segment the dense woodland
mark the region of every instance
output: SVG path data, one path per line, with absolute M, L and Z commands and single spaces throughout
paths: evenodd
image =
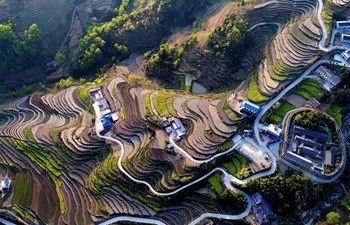
M 324 185 L 314 182 L 310 181 L 306 176 L 298 174 L 287 175 L 285 176 L 278 174 L 279 175 L 265 177 L 251 180 L 247 183 L 246 187 L 249 194 L 253 194 L 258 191 L 271 202 L 276 214 L 289 217 L 296 213 L 297 213 L 298 206 L 302 206 L 304 209 L 308 209 L 314 206 L 322 197 L 324 189 Z M 307 195 L 304 193 L 308 193 Z
M 7 78 L 14 74 L 23 70 L 27 68 L 33 67 L 41 59 L 42 55 L 42 45 L 41 32 L 38 28 L 36 24 L 34 24 L 30 27 L 21 35 L 16 34 L 11 23 L 6 24 L 0 24 L 0 78 Z
M 243 53 L 247 50 L 250 43 L 251 38 L 249 36 L 249 32 L 246 32 L 247 28 L 247 23 L 241 18 L 237 18 L 233 15 L 231 15 L 226 17 L 223 25 L 215 29 L 210 36 L 208 44 L 214 49 L 216 56 L 222 59 L 226 57 L 230 57 L 235 65 L 239 60 Z
M 167 43 L 160 46 L 158 51 L 150 56 L 148 63 L 146 66 L 146 73 L 147 75 L 152 77 L 156 77 L 160 79 L 167 80 L 171 75 L 171 71 L 175 70 L 178 68 L 181 61 L 181 58 L 183 54 L 183 47 L 181 47 L 175 46 Z
M 157 47 L 162 39 L 166 36 L 170 34 L 170 28 L 177 26 L 184 26 L 194 20 L 194 15 L 200 8 L 204 7 L 204 0 L 185 1 L 185 0 L 176 1 L 170 0 L 158 1 L 144 9 L 127 14 L 119 8 L 118 15 L 110 21 L 94 27 L 90 28 L 85 36 L 80 40 L 79 45 L 74 54 L 71 64 L 71 70 L 72 74 L 79 76 L 91 70 L 96 66 L 111 60 L 113 62 L 126 58 L 129 53 L 146 51 Z

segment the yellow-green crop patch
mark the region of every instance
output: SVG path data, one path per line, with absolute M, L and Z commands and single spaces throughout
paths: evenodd
M 269 99 L 270 98 L 260 93 L 258 85 L 258 74 L 259 73 L 255 72 L 252 78 L 249 83 L 247 91 L 247 95 L 249 100 L 253 102 L 261 102 L 265 101 Z

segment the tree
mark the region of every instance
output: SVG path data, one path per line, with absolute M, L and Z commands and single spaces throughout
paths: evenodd
M 29 28 L 29 29 L 24 31 L 24 34 L 28 43 L 36 45 L 40 43 L 42 39 L 41 34 L 41 32 L 36 24 L 32 24 Z
M 326 215 L 327 223 L 330 225 L 336 225 L 340 224 L 339 218 L 340 220 L 340 215 L 338 213 L 334 212 L 331 212 Z
M 61 65 L 65 63 L 66 61 L 66 56 L 62 53 L 57 53 L 55 59 L 56 57 L 56 61 Z

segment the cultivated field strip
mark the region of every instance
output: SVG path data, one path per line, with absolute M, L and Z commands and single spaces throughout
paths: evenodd
M 287 1 L 283 0 L 252 11 L 256 13 L 260 12 L 262 16 L 258 18 L 253 16 L 248 17 L 248 21 L 254 26 L 254 24 L 278 22 L 284 24 L 282 29 L 268 45 L 265 50 L 267 57 L 258 68 L 258 74 L 257 85 L 261 94 L 265 96 L 271 96 L 277 93 L 285 87 L 291 80 L 300 75 L 303 70 L 314 62 L 319 51 L 318 43 L 321 38 L 321 30 L 316 18 L 316 0 L 300 1 L 302 0 Z M 252 31 L 263 29 L 266 25 L 259 26 Z M 290 19 L 295 17 L 297 15 L 300 19 L 296 21 Z M 250 99 L 256 102 L 262 101 L 259 99 Z M 244 63 L 249 63 L 249 60 L 245 60 Z
M 74 6 L 69 0 L 25 0 L 24 3 L 25 4 L 24 8 L 19 15 L 22 26 L 26 29 L 35 23 L 41 31 L 44 42 L 52 47 L 59 47 L 60 39 L 65 35 L 67 27 L 69 27 L 70 17 L 72 11 Z

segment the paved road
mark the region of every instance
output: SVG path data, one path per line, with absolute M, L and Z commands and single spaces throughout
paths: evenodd
M 277 102 L 289 91 L 295 87 L 297 85 L 314 69 L 322 64 L 328 63 L 332 63 L 328 60 L 319 60 L 310 67 L 298 78 L 294 81 L 287 87 L 284 89 L 273 99 L 270 102 L 263 106 L 256 118 L 254 124 L 254 136 L 255 138 L 258 142 L 260 146 L 265 146 L 260 137 L 259 132 L 258 126 L 261 119 L 264 114 Z
M 248 205 L 245 211 L 238 215 L 229 215 L 209 213 L 203 214 L 190 223 L 191 225 L 196 223 L 207 217 L 212 217 L 233 220 L 245 217 L 251 209 L 251 201 L 249 196 L 245 193 L 237 189 L 231 185 L 231 182 L 235 182 L 239 184 L 244 184 L 250 179 L 262 177 L 273 173 L 276 168 L 276 159 L 274 156 L 262 141 L 259 134 L 258 126 L 262 116 L 278 101 L 289 91 L 302 81 L 309 73 L 321 64 L 332 63 L 330 60 L 319 60 L 310 67 L 297 79 L 293 82 L 266 105 L 262 109 L 256 118 L 254 125 L 254 135 L 263 152 L 269 153 L 271 160 L 271 166 L 269 170 L 261 173 L 256 174 L 244 180 L 240 180 L 229 174 L 221 168 L 216 168 L 202 177 L 172 192 L 164 193 L 157 192 L 150 184 L 145 181 L 136 179 L 129 174 L 122 166 L 122 162 L 125 152 L 123 144 L 118 140 L 110 136 L 102 136 L 98 134 L 99 137 L 118 143 L 121 147 L 121 156 L 118 160 L 118 167 L 128 178 L 137 183 L 145 184 L 153 194 L 160 196 L 169 196 L 175 194 L 188 187 L 205 179 L 215 172 L 221 172 L 224 177 L 223 179 L 225 184 L 229 189 L 237 191 L 245 195 L 248 201 Z M 327 48 L 323 45 L 326 39 L 326 29 L 322 20 L 321 15 L 323 5 L 322 0 L 318 0 L 318 8 L 317 17 L 320 23 L 323 35 L 319 45 L 320 49 L 326 52 L 330 51 L 339 47 L 331 46 Z M 120 216 L 108 220 L 100 224 L 108 224 L 119 221 L 124 221 L 141 222 L 153 224 L 159 224 L 163 225 L 164 223 L 156 220 L 126 216 Z M 206 160 L 197 160 L 193 158 L 170 138 L 172 144 L 178 148 L 187 157 L 195 162 L 204 163 L 208 162 L 219 156 L 226 154 L 234 149 L 235 146 L 231 148 L 227 151 L 214 156 Z M 338 63 L 334 63 L 337 65 L 344 66 L 344 64 Z M 274 23 L 280 28 L 281 24 Z M 249 29 L 252 29 L 256 26 L 264 24 L 258 24 Z M 267 4 L 258 6 L 263 7 Z M 271 1 L 270 4 L 277 1 Z M 99 117 L 95 119 L 98 121 Z
M 0 223 L 2 223 L 6 225 L 15 225 L 15 224 L 0 217 Z
M 267 2 L 254 5 L 254 9 L 256 9 L 264 7 L 270 4 L 277 3 L 279 2 L 276 0 L 272 0 Z
M 333 42 L 330 43 L 332 44 L 328 47 L 325 47 L 325 41 L 327 38 L 327 33 L 326 28 L 322 19 L 322 14 L 323 2 L 322 0 L 318 0 L 317 18 L 321 27 L 322 33 L 322 37 L 319 43 L 319 48 L 323 51 L 327 52 L 331 51 L 335 49 L 343 49 L 345 50 L 346 48 L 342 46 L 333 46 Z M 331 39 L 335 40 L 334 39 L 334 36 L 336 32 L 333 32 Z
M 281 30 L 282 26 L 282 24 L 277 22 L 262 22 L 257 24 L 256 24 L 251 27 L 247 30 L 248 32 L 252 30 L 258 26 L 267 25 L 276 25 L 278 28 L 278 30 Z
M 125 216 L 119 216 L 108 220 L 98 224 L 101 225 L 107 225 L 113 223 L 125 221 L 127 221 L 139 223 L 151 224 L 162 225 L 166 225 L 166 224 L 158 220 L 150 219 L 141 217 Z

